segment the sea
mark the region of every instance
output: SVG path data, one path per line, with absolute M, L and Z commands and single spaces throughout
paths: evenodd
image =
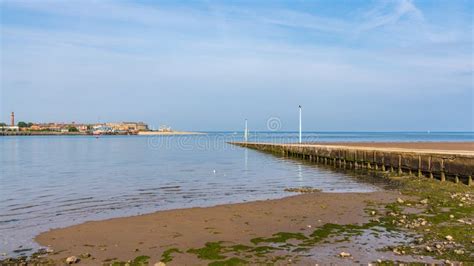
M 41 247 L 32 240 L 38 234 L 48 230 L 77 224 L 88 221 L 143 214 L 163 210 L 281 198 L 295 193 L 285 192 L 285 188 L 308 187 L 320 189 L 325 192 L 369 192 L 377 190 L 381 187 L 347 171 L 338 171 L 299 160 L 281 157 L 232 145 L 227 142 L 243 141 L 243 132 L 203 132 L 199 135 L 155 136 L 12 136 L 0 137 L 0 258 L 27 255 Z M 474 141 L 474 132 L 303 132 L 303 142 L 402 142 L 425 141 Z M 298 141 L 298 132 L 272 132 L 250 132 L 248 141 L 291 143 Z

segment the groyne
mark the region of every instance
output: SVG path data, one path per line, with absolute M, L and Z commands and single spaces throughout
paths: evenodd
M 323 164 L 341 168 L 354 169 L 359 169 L 363 168 L 378 171 L 385 171 L 400 175 L 416 175 L 420 177 L 436 178 L 442 181 L 450 180 L 457 183 L 463 183 L 470 186 L 474 185 L 472 178 L 474 174 L 474 151 L 468 151 L 396 148 L 392 148 L 370 147 L 370 143 L 367 143 L 367 147 L 355 146 L 312 144 L 285 144 L 265 143 L 243 142 L 232 142 L 231 144 L 254 149 L 278 154 L 290 157 L 296 157 Z

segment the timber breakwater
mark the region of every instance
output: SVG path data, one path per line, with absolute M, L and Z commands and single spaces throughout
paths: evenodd
M 371 143 L 353 145 L 349 144 L 289 144 L 267 143 L 243 142 L 232 142 L 231 144 L 267 152 L 274 153 L 290 157 L 295 157 L 315 162 L 340 168 L 353 169 L 365 169 L 390 172 L 399 175 L 416 175 L 420 177 L 436 178 L 442 181 L 449 180 L 458 183 L 463 183 L 470 186 L 474 185 L 472 178 L 474 174 L 474 151 L 466 146 L 466 149 L 455 150 L 449 149 L 428 149 L 380 147 L 384 145 L 372 145 L 377 147 L 371 147 Z

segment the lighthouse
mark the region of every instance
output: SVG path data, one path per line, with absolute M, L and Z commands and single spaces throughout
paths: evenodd
M 14 112 L 11 112 L 11 126 L 15 126 L 15 117 Z

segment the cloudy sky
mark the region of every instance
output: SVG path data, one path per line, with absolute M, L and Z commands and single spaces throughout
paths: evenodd
M 303 105 L 304 130 L 388 131 L 397 130 L 474 130 L 473 105 L 473 71 L 474 1 L 342 1 L 166 1 L 90 0 L 52 1 L 0 0 L 1 15 L 0 72 L 1 78 L 0 101 L 0 121 L 9 121 L 9 112 L 15 111 L 18 121 L 60 121 L 93 122 L 135 120 L 144 121 L 156 127 L 163 123 L 182 130 L 240 130 L 246 117 L 252 129 L 266 130 L 268 117 L 279 117 L 283 130 L 297 130 L 298 104 Z

